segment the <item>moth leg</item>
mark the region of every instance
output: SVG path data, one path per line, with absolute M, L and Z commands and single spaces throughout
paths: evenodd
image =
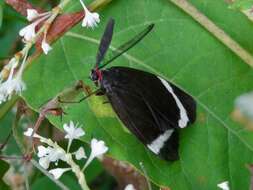
M 56 116 L 61 116 L 62 119 L 62 115 L 66 113 L 61 109 L 63 108 L 49 108 L 47 109 L 42 110 L 40 114 L 39 113 L 39 117 L 36 122 L 33 128 L 33 131 L 31 137 L 33 137 L 34 134 L 37 133 L 38 130 L 41 124 L 45 118 L 48 113 L 49 113 Z M 32 145 L 33 150 L 32 152 L 36 151 L 35 150 L 35 146 L 34 148 L 35 145 L 34 138 L 32 138 Z
M 86 85 L 82 80 L 79 80 L 75 88 L 76 88 L 76 90 L 82 89 L 86 95 L 88 95 L 92 93 L 90 86 Z
M 101 89 L 98 89 L 94 91 L 89 93 L 87 96 L 85 96 L 82 98 L 76 101 L 64 101 L 59 98 L 61 97 L 58 97 L 58 102 L 61 103 L 79 103 L 83 101 L 93 95 L 97 95 L 101 94 L 102 90 L 101 92 Z
M 105 92 L 100 89 L 100 91 L 98 91 L 95 95 L 97 96 L 101 96 L 105 95 Z

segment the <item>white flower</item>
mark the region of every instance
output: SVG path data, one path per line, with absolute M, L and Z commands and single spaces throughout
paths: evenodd
M 21 76 L 17 77 L 13 78 L 14 79 L 9 79 L 3 83 L 2 84 L 0 88 L 1 88 L 0 91 L 1 93 L 1 89 L 4 94 L 5 92 L 7 97 L 8 96 L 7 100 L 8 99 L 10 99 L 12 94 L 15 92 L 17 93 L 15 94 L 21 94 L 22 91 L 26 89 L 26 86 L 24 82 L 22 81 Z
M 0 103 L 1 103 L 11 98 L 12 95 L 15 91 L 18 95 L 19 94 L 25 89 L 25 84 L 22 80 L 21 75 L 22 77 L 21 71 L 20 71 L 15 75 L 14 76 L 14 71 L 18 64 L 18 61 L 14 58 L 12 58 L 9 63 L 11 68 L 10 67 L 10 72 L 7 80 L 0 84 Z
M 26 58 L 27 60 L 28 51 L 25 51 L 24 53 L 24 57 L 21 65 L 18 71 L 14 74 L 15 68 L 17 67 L 19 60 L 14 58 L 11 59 L 8 66 L 4 67 L 9 69 L 10 66 L 10 72 L 8 77 L 7 80 L 1 83 L 0 84 L 0 104 L 5 101 L 10 99 L 14 93 L 19 94 L 24 90 L 26 89 L 25 83 L 22 80 L 22 75 L 25 68 Z
M 125 190 L 135 190 L 134 186 L 132 184 L 128 184 L 124 189 Z
M 31 41 L 32 39 L 33 38 L 34 38 L 36 34 L 35 31 L 35 27 L 36 27 L 38 23 L 36 22 L 33 23 L 23 28 L 19 31 L 19 35 L 23 37 L 25 37 L 23 38 L 27 41 Z
M 83 166 L 83 171 L 86 168 L 95 157 L 99 157 L 108 151 L 108 147 L 105 145 L 104 141 L 100 140 L 99 142 L 97 139 L 92 139 L 91 142 L 91 152 L 89 157 L 85 164 L 84 168 Z
M 64 124 L 63 127 L 65 131 L 67 134 L 65 136 L 66 139 L 71 139 L 69 140 L 77 139 L 85 134 L 85 133 L 82 128 L 78 127 L 80 128 L 77 128 L 78 125 L 75 126 L 73 122 L 74 121 L 70 121 L 69 126 L 68 124 Z
M 44 53 L 47 54 L 48 54 L 49 51 L 52 50 L 52 47 L 46 42 L 45 37 L 42 42 L 41 47 Z
M 27 17 L 26 17 L 28 21 L 31 21 L 39 17 L 41 15 L 36 11 L 38 10 L 32 9 L 27 9 Z
M 50 164 L 50 160 L 46 157 L 43 157 L 39 159 L 39 163 L 44 169 L 48 169 Z
M 92 139 L 91 144 L 91 155 L 92 153 L 93 157 L 97 157 L 101 155 L 102 155 L 108 151 L 108 147 L 105 145 L 104 141 L 100 140 L 99 142 L 97 139 Z
M 223 190 L 229 190 L 229 185 L 228 181 L 224 181 L 224 182 L 218 184 L 217 186 Z
M 44 157 L 50 153 L 50 149 L 45 147 L 41 145 L 39 146 L 38 147 L 38 154 L 37 155 L 39 158 Z
M 50 16 L 50 14 L 47 14 L 44 16 L 32 23 L 23 28 L 19 31 L 19 35 L 23 37 L 25 40 L 26 41 L 31 41 L 36 35 L 35 29 L 38 24 Z
M 62 175 L 64 172 L 71 170 L 71 168 L 55 168 L 57 169 L 53 169 L 48 172 L 53 175 L 55 179 L 59 179 Z
M 100 21 L 99 14 L 95 12 L 93 13 L 90 12 L 87 8 L 82 1 L 83 0 L 80 0 L 80 2 L 85 12 L 85 16 L 82 22 L 82 26 L 85 27 L 89 27 L 93 28 L 97 26 L 97 23 L 101 22 Z
M 85 133 L 81 127 L 78 128 L 78 126 L 77 128 L 78 124 L 75 126 L 73 122 L 74 121 L 70 121 L 69 125 L 65 123 L 63 126 L 64 129 L 67 134 L 65 136 L 66 139 L 69 139 L 68 143 L 67 152 L 68 153 L 70 149 L 70 147 L 72 143 L 73 139 L 77 139 L 85 134 Z
M 75 157 L 77 160 L 81 160 L 83 158 L 87 158 L 84 150 L 83 147 L 81 147 L 74 153 L 75 155 Z
M 41 145 L 41 146 L 38 147 L 38 151 L 37 155 L 40 159 L 39 158 L 39 163 L 44 169 L 48 169 L 49 166 L 51 162 L 56 162 L 56 163 L 60 160 L 66 161 L 66 156 L 65 152 L 61 149 L 53 148 L 49 146 L 47 148 Z
M 33 132 L 33 128 L 28 128 L 24 133 L 25 136 L 31 137 Z M 34 132 L 33 137 L 37 138 L 41 138 L 41 136 L 35 133 Z
M 61 160 L 66 161 L 66 156 L 64 155 L 66 155 L 64 151 L 61 149 L 54 149 L 50 147 L 51 149 L 51 150 L 48 155 L 49 160 L 52 162 L 58 162 L 58 160 Z
M 88 8 L 86 12 L 85 11 L 85 16 L 82 22 L 82 26 L 85 27 L 89 27 L 93 28 L 97 26 L 97 23 L 101 22 L 100 21 L 99 14 L 95 12 L 96 13 L 92 13 L 88 11 Z
M 28 128 L 27 131 L 24 132 L 24 135 L 29 137 L 32 136 L 33 130 L 32 128 Z
M 37 10 L 33 9 L 27 9 L 27 17 L 26 17 L 28 21 L 32 21 L 40 17 L 47 16 L 47 17 L 51 15 L 53 13 L 51 11 L 42 13 L 38 13 Z

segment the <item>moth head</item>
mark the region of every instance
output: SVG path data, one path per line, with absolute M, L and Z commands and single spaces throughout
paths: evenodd
M 97 87 L 99 83 L 102 79 L 102 75 L 101 71 L 97 68 L 96 69 L 92 69 L 90 75 L 91 80 L 96 84 Z
M 95 69 L 92 69 L 90 75 L 91 80 L 95 82 L 96 80 L 97 82 L 99 77 Z

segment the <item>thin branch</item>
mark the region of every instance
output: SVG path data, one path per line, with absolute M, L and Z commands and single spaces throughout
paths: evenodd
M 238 56 L 246 63 L 252 67 L 253 67 L 253 57 L 247 50 L 242 47 L 220 28 L 213 22 L 207 17 L 203 14 L 190 3 L 186 0 L 169 0 L 173 3 L 179 7 L 192 17 L 204 27 L 217 38 L 232 51 Z

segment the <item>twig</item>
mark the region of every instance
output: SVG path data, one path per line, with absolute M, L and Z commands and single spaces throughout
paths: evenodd
M 253 67 L 253 58 L 251 54 L 245 49 L 242 47 L 227 34 L 221 29 L 213 22 L 207 17 L 203 14 L 190 3 L 186 0 L 169 0 L 173 3 L 179 7 L 192 17 L 204 27 L 217 38 L 238 56 L 246 63 L 252 67 Z

